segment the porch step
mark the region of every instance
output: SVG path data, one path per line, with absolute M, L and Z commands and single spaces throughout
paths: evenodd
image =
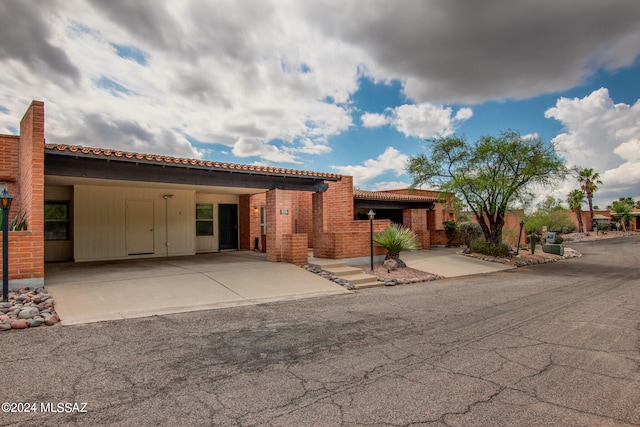
M 360 268 L 349 266 L 347 262 L 339 260 L 329 259 L 315 258 L 310 260 L 309 265 L 316 268 L 323 270 L 344 280 L 353 285 L 355 289 L 362 289 L 371 287 L 384 286 L 384 283 L 378 280 L 379 279 L 375 276 L 363 273 Z
M 360 273 L 358 274 L 350 275 L 346 277 L 343 277 L 343 279 L 348 281 L 356 289 L 361 289 L 380 286 L 384 286 L 383 282 L 379 281 L 377 277 L 364 273 Z
M 349 277 L 362 273 L 362 269 L 350 266 L 346 264 L 340 266 L 334 267 L 325 267 L 322 269 L 338 277 L 347 279 Z
M 317 268 L 323 270 L 328 271 L 329 269 L 333 269 L 347 266 L 348 267 L 350 266 L 344 261 L 334 259 L 314 258 L 309 258 L 309 266 Z

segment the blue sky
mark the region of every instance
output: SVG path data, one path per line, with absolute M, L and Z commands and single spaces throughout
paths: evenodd
M 640 2 L 634 0 L 576 0 L 452 1 L 314 0 L 173 1 L 27 0 L 0 1 L 0 94 L 0 133 L 16 133 L 20 118 L 32 99 L 45 101 L 47 142 L 101 147 L 160 154 L 351 174 L 357 187 L 371 190 L 404 187 L 412 181 L 405 168 L 407 159 L 424 151 L 428 138 L 459 134 L 474 142 L 479 136 L 511 129 L 554 143 L 570 165 L 590 167 L 601 173 L 603 182 L 595 201 L 602 206 L 621 196 L 640 197 Z M 567 181 L 544 191 L 562 199 L 577 184 Z

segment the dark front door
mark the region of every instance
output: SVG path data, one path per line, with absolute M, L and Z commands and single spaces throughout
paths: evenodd
M 228 249 L 238 249 L 238 208 L 236 204 L 219 204 L 219 250 Z

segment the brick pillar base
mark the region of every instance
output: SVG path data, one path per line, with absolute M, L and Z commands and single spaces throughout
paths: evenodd
M 295 265 L 304 265 L 308 263 L 308 238 L 306 233 L 300 233 L 296 234 L 286 234 L 282 236 L 282 261 L 285 261 Z

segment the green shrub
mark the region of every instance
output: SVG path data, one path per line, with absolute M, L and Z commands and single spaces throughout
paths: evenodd
M 470 243 L 470 248 L 471 252 L 478 253 L 491 256 L 500 257 L 510 257 L 511 255 L 510 246 L 504 242 L 496 244 L 490 244 L 483 238 L 477 238 Z
M 460 237 L 462 241 L 465 245 L 469 246 L 472 241 L 482 237 L 483 233 L 480 225 L 475 222 L 467 221 L 459 224 L 459 231 Z
M 554 243 L 557 244 L 562 244 L 564 240 L 565 239 L 561 236 L 556 235 L 556 237 Z
M 455 220 L 448 220 L 443 223 L 445 231 L 447 238 L 447 245 L 450 246 L 454 245 L 456 241 L 460 238 L 458 225 Z
M 544 226 L 546 226 L 548 231 L 553 231 L 559 233 L 567 234 L 571 232 L 576 228 L 571 217 L 564 212 L 537 212 L 528 216 L 525 219 L 525 228 L 528 234 L 533 232 L 541 235 Z
M 417 242 L 417 236 L 412 230 L 405 228 L 398 224 L 391 224 L 391 225 L 374 236 L 374 243 L 378 246 L 385 248 L 389 253 L 398 254 L 403 251 L 410 250 L 418 250 L 419 246 Z

